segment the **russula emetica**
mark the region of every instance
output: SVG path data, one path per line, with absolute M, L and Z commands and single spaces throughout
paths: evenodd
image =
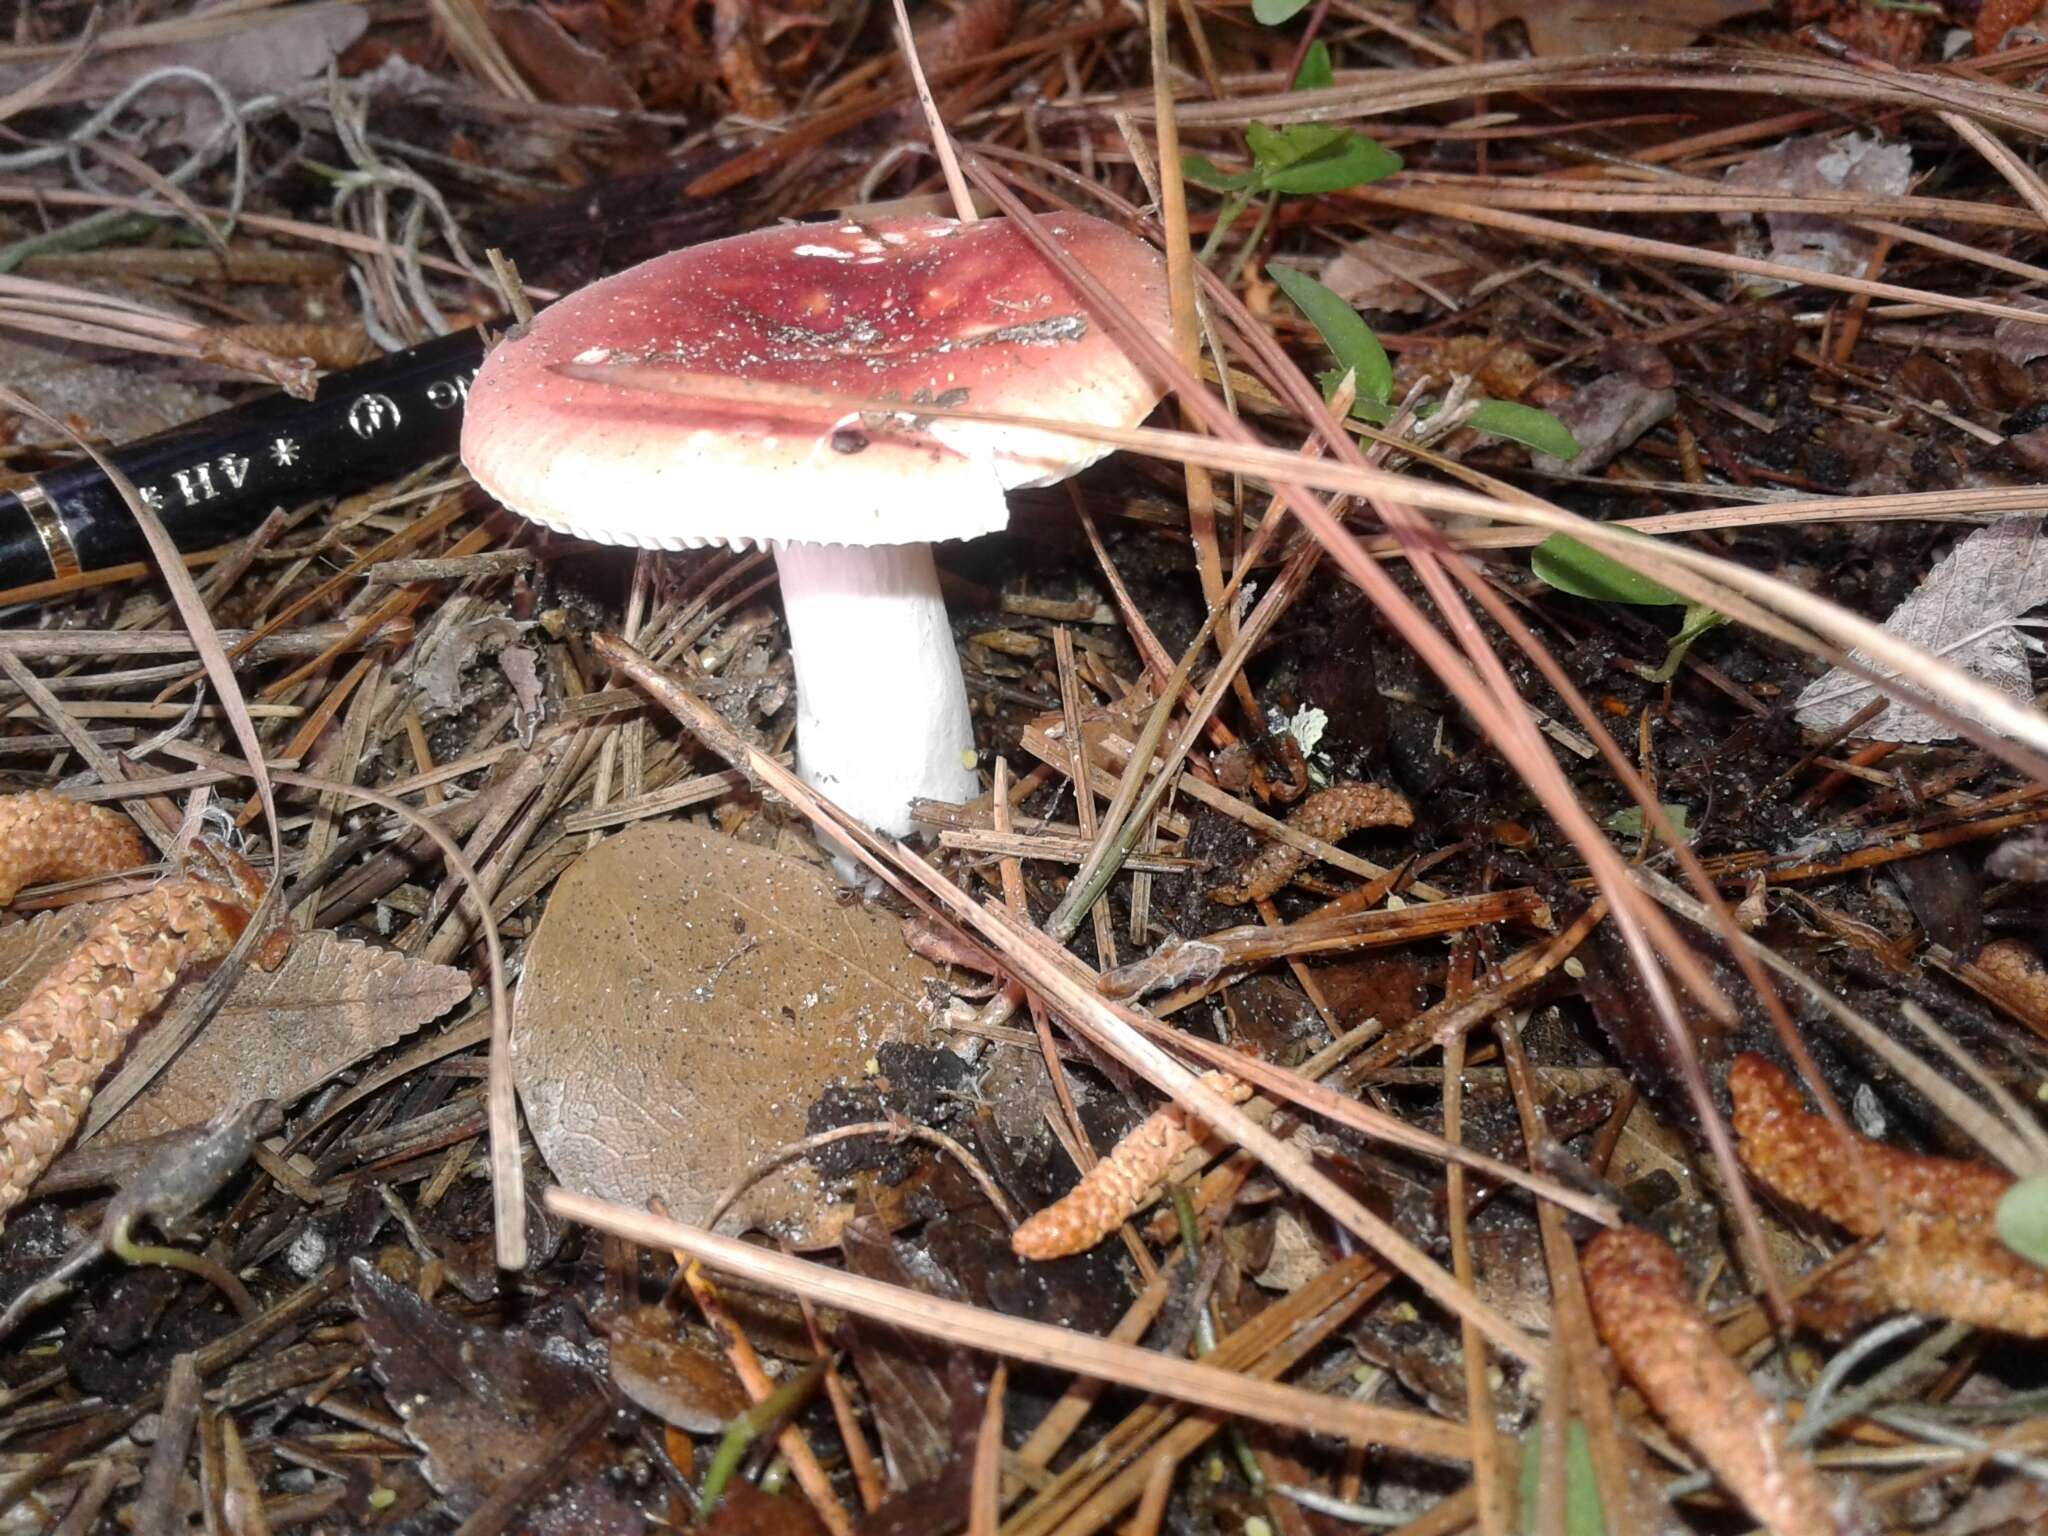
M 490 353 L 470 389 L 461 454 L 474 478 L 509 509 L 562 532 L 598 542 L 672 550 L 714 544 L 772 547 L 778 568 L 798 687 L 797 768 L 808 783 L 880 833 L 906 834 L 914 798 L 963 801 L 979 793 L 968 702 L 931 555 L 933 541 L 972 538 L 1007 525 L 1007 490 L 1058 483 L 1109 451 L 1100 443 L 1037 429 L 924 416 L 910 432 L 808 395 L 951 406 L 1117 428 L 1141 422 L 1163 392 L 1017 225 L 1000 218 L 971 223 L 922 214 L 773 228 L 666 254 L 563 298 Z M 1043 229 L 1148 328 L 1168 327 L 1163 260 L 1148 244 L 1101 220 L 1066 213 L 1042 218 Z M 606 365 L 653 366 L 734 386 L 731 391 L 670 392 L 604 379 Z M 772 398 L 741 398 L 747 385 Z

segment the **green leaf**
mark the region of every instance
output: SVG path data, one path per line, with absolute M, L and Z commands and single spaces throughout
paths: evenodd
M 2007 1190 L 1996 1207 L 1995 1224 L 1999 1236 L 2009 1249 L 2033 1264 L 2048 1267 L 2048 1175 L 2036 1175 L 2018 1181 Z
M 1358 399 L 1384 403 L 1392 392 L 1393 374 L 1387 354 L 1357 312 L 1323 284 L 1297 269 L 1273 266 L 1267 268 L 1267 275 L 1305 315 L 1334 354 L 1341 369 L 1356 373 Z
M 1187 152 L 1182 159 L 1182 175 L 1185 180 L 1211 190 L 1222 191 L 1238 191 L 1250 187 L 1256 179 L 1254 171 L 1226 172 L 1205 156 Z
M 1252 0 L 1252 11 L 1256 20 L 1267 26 L 1278 26 L 1290 20 L 1307 7 L 1309 0 Z
M 1402 159 L 1373 140 L 1350 130 L 1312 123 L 1286 125 L 1277 129 L 1256 122 L 1247 126 L 1246 137 L 1262 190 L 1299 196 L 1335 192 L 1381 180 L 1401 169 Z
M 1333 66 L 1327 45 L 1320 39 L 1310 44 L 1304 55 L 1302 64 L 1289 88 L 1295 92 L 1329 87 L 1334 84 Z
M 1402 168 L 1401 158 L 1369 138 L 1354 134 L 1337 150 L 1304 160 L 1265 177 L 1268 190 L 1285 194 L 1311 196 L 1338 192 L 1376 182 L 1394 174 Z
M 1285 124 L 1277 128 L 1255 120 L 1246 127 L 1246 143 L 1256 166 L 1261 172 L 1276 172 L 1304 159 L 1328 152 L 1339 145 L 1349 130 L 1318 123 Z
M 1646 680 L 1657 683 L 1667 682 L 1674 675 L 1693 643 L 1710 629 L 1728 621 L 1726 615 L 1708 605 L 1688 603 L 1680 630 L 1671 642 L 1664 661 L 1658 668 L 1642 673 Z
M 1512 441 L 1563 460 L 1570 460 L 1578 454 L 1578 445 L 1567 427 L 1550 412 L 1508 401 L 1486 400 L 1479 404 L 1465 424 L 1472 429 Z
M 1647 681 L 1668 682 L 1699 637 L 1728 618 L 1709 605 L 1695 603 L 1615 559 L 1565 535 L 1552 535 L 1541 542 L 1532 553 L 1533 572 L 1551 587 L 1588 600 L 1647 606 L 1681 606 L 1685 610 L 1680 630 L 1670 643 L 1664 662 L 1656 669 L 1638 669 Z
M 1389 401 L 1375 401 L 1364 396 L 1355 390 L 1350 416 L 1383 427 L 1393 418 L 1394 407 Z M 1317 380 L 1326 401 L 1334 400 L 1343 381 L 1353 371 L 1345 369 L 1328 369 L 1318 374 Z
M 1606 818 L 1601 825 L 1606 829 L 1631 837 L 1643 836 L 1645 819 L 1641 807 L 1632 805 Z M 1687 807 L 1681 804 L 1660 802 L 1659 807 L 1681 837 L 1690 840 Z
M 1555 533 L 1538 544 L 1532 554 L 1532 568 L 1539 579 L 1555 589 L 1589 600 L 1653 606 L 1688 606 L 1688 599 L 1617 560 L 1569 536 Z
M 1603 1509 L 1590 1451 L 1590 1442 L 1583 1423 L 1575 1418 L 1569 1423 L 1565 1460 L 1565 1536 L 1605 1536 L 1606 1528 Z M 1541 1488 L 1542 1428 L 1534 1426 L 1523 1435 L 1524 1454 L 1520 1481 L 1522 1528 L 1523 1536 L 1531 1536 L 1540 1529 L 1538 1502 Z

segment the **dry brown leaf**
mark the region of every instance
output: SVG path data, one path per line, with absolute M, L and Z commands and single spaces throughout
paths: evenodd
M 920 1003 L 935 970 L 906 952 L 892 917 L 841 901 L 841 888 L 821 867 L 732 840 L 695 824 L 638 825 L 584 855 L 559 881 L 528 950 L 515 1009 L 512 1052 L 519 1092 L 536 1141 L 557 1177 L 571 1188 L 635 1207 L 658 1195 L 680 1221 L 701 1222 L 720 1195 L 767 1154 L 804 1137 L 807 1105 L 834 1078 L 857 1078 L 884 1039 L 925 1039 Z M 838 1223 L 808 1166 L 797 1162 L 756 1183 L 733 1210 L 739 1226 L 761 1226 L 802 1244 L 834 1235 Z
M 423 1452 L 421 1470 L 455 1516 L 468 1517 L 509 1480 L 525 1476 L 539 1456 L 555 1455 L 545 1496 L 525 1501 L 513 1520 L 496 1522 L 492 1528 L 536 1536 L 581 1536 L 590 1530 L 638 1536 L 650 1527 L 630 1485 L 616 1475 L 617 1451 L 596 1428 L 608 1412 L 601 1354 L 573 1310 L 553 1302 L 543 1303 L 518 1326 L 474 1321 L 428 1301 L 360 1256 L 351 1261 L 349 1297 L 360 1320 L 371 1366 L 407 1436 Z M 558 1443 L 563 1427 L 587 1424 L 566 1447 Z
M 2040 516 L 2018 516 L 1986 524 L 1960 542 L 1884 622 L 1886 633 L 1972 674 L 2021 705 L 2033 698 L 2024 615 L 2048 600 L 2048 543 Z M 1837 666 L 1800 693 L 1795 714 L 1799 723 L 1820 732 L 1836 729 L 1857 715 L 1875 696 L 1873 686 L 1859 674 Z M 1860 733 L 1877 740 L 1917 743 L 1954 739 L 1955 729 L 1907 703 L 1893 702 Z M 1974 719 L 1976 712 L 1948 700 L 1954 711 Z
M 1786 139 L 1745 159 L 1725 172 L 1724 185 L 1760 193 L 1839 197 L 1848 194 L 1876 197 L 1901 197 L 1909 190 L 1913 167 L 1909 147 L 1878 135 L 1853 133 L 1815 134 Z M 1762 216 L 1770 237 L 1769 260 L 1837 275 L 1862 275 L 1868 268 L 1879 237 L 1835 218 L 1817 214 L 1774 212 Z M 1748 225 L 1749 214 L 1723 214 L 1723 223 Z
M 641 1306 L 613 1318 L 609 1331 L 608 1358 L 613 1382 L 626 1397 L 669 1424 L 692 1434 L 715 1434 L 752 1404 L 737 1374 L 723 1353 L 709 1342 L 690 1335 L 675 1312 L 664 1306 Z
M 1992 346 L 1996 353 L 2017 365 L 2023 367 L 2048 353 L 2048 328 L 2028 321 L 2010 319 L 1999 321 L 1993 329 Z M 2048 313 L 2048 301 L 2029 296 L 2015 295 L 2011 301 L 2014 307 Z
M 1357 309 L 1397 313 L 1418 313 L 1438 306 L 1437 293 L 1459 300 L 1469 291 L 1478 274 L 1468 259 L 1427 245 L 1428 228 L 1418 222 L 1394 227 L 1388 234 L 1367 244 L 1347 245 L 1323 265 L 1319 279 Z
M 711 1516 L 699 1529 L 703 1536 L 823 1536 L 825 1529 L 808 1500 L 763 1492 L 759 1486 L 738 1478 L 728 1484 Z
M 206 1029 L 101 1133 L 113 1143 L 130 1141 L 205 1122 L 228 1103 L 266 1096 L 286 1104 L 443 1014 L 469 996 L 473 982 L 461 968 L 429 964 L 319 930 L 296 939 L 286 961 L 275 972 L 246 971 Z
M 1675 414 L 1677 393 L 1669 388 L 1651 388 L 1626 375 L 1609 373 L 1597 377 L 1565 399 L 1551 404 L 1551 413 L 1569 428 L 1580 452 L 1568 462 L 1541 452 L 1534 457 L 1538 468 L 1547 473 L 1591 474 L 1604 466 L 1653 427 Z
M 50 102 L 105 100 L 144 75 L 176 67 L 203 70 L 231 100 L 275 92 L 324 73 L 368 28 L 369 8 L 351 3 L 319 3 L 288 8 L 217 8 L 213 16 L 192 16 L 145 47 L 100 49 L 51 96 Z M 199 143 L 220 131 L 221 112 L 214 95 L 188 79 L 174 77 L 161 82 L 146 99 L 149 110 L 183 109 L 181 132 L 188 143 Z M 49 60 L 37 58 L 0 64 L 0 92 L 20 89 L 49 68 Z
M 615 64 L 600 52 L 575 39 L 544 9 L 537 6 L 499 3 L 485 13 L 490 28 L 520 73 L 539 90 L 542 99 L 567 105 L 635 112 L 643 105 Z
M 963 1452 L 971 1443 L 990 1369 L 985 1359 L 876 1321 L 849 1317 L 845 1335 L 852 1360 L 868 1397 L 892 1490 L 924 1501 L 931 1528 L 949 1523 L 929 1511 L 957 1506 L 967 1462 Z M 894 1239 L 876 1218 L 865 1213 L 847 1226 L 841 1250 L 850 1273 L 957 1302 L 966 1299 L 959 1280 L 930 1249 Z
M 1521 21 L 1527 31 L 1531 52 L 1540 57 L 1572 56 L 1653 51 L 1687 46 L 1723 22 L 1770 8 L 1767 0 L 1674 0 L 1664 5 L 1644 5 L 1638 0 L 1454 0 L 1449 10 L 1457 28 L 1486 31 L 1509 21 Z

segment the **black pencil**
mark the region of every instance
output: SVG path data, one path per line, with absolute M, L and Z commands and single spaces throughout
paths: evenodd
M 364 489 L 457 449 L 469 383 L 483 355 L 484 332 L 468 328 L 363 366 L 326 375 L 311 402 L 276 392 L 109 452 L 106 456 L 135 484 L 182 552 L 205 550 L 253 530 L 274 507 Z M 147 553 L 133 515 L 110 480 L 90 460 L 34 476 L 29 486 L 0 494 L 0 589 L 58 580 L 139 560 Z

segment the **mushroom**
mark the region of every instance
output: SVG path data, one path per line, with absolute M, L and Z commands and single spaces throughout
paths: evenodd
M 968 223 L 922 215 L 767 229 L 660 256 L 562 299 L 490 353 L 470 388 L 461 455 L 474 478 L 512 511 L 565 533 L 600 542 L 673 550 L 710 544 L 771 547 L 777 562 L 798 690 L 797 770 L 822 794 L 882 834 L 907 834 L 913 800 L 965 801 L 979 792 L 969 707 L 929 545 L 1004 528 L 1007 490 L 1063 481 L 1110 450 L 1102 444 L 1044 430 L 913 415 L 916 429 L 808 404 L 802 391 L 1018 414 L 1120 428 L 1141 422 L 1162 394 L 1018 226 L 1000 218 Z M 1101 220 L 1066 213 L 1043 221 L 1059 244 L 1148 326 L 1167 325 L 1163 262 L 1149 245 Z M 665 394 L 602 379 L 603 365 L 658 365 L 733 383 L 731 392 Z

